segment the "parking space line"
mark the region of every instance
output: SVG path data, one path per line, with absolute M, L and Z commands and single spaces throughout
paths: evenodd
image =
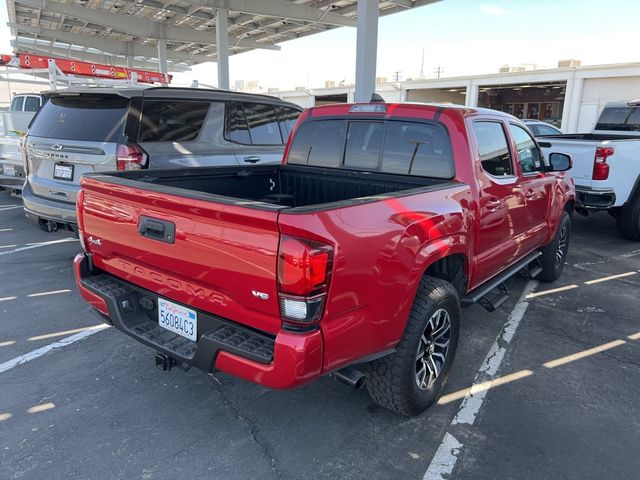
M 60 341 L 47 345 L 15 358 L 1 364 L 0 365 L 0 374 L 15 367 L 23 364 L 40 357 L 54 350 L 59 349 L 81 340 L 89 336 L 99 332 L 109 327 L 109 325 L 101 324 L 96 326 L 92 329 L 83 331 L 60 340 Z
M 23 206 L 22 205 L 18 205 L 16 206 L 0 206 L 0 212 L 8 210 L 11 210 L 19 208 L 23 208 Z
M 554 360 L 544 363 L 543 366 L 547 368 L 554 368 L 580 359 L 605 351 L 617 347 L 626 343 L 624 340 L 616 340 L 588 349 Z
M 4 297 L 0 298 L 0 302 L 12 300 L 14 300 L 18 297 L 14 296 L 10 296 L 8 297 Z
M 542 291 L 533 293 L 529 293 L 526 298 L 528 299 L 535 298 L 541 296 L 557 293 L 573 289 L 578 288 L 578 285 L 572 284 L 573 285 L 569 285 L 552 289 Z
M 53 295 L 64 293 L 68 293 L 72 291 L 69 289 L 62 289 L 60 290 L 59 290 L 43 292 L 28 294 L 27 297 L 37 297 Z
M 621 274 L 613 275 L 593 280 L 583 282 L 587 285 L 591 285 L 616 279 L 622 278 L 630 276 L 635 275 L 638 273 L 634 271 L 623 273 Z
M 6 255 L 32 249 L 53 245 L 64 243 L 73 242 L 77 242 L 78 240 L 74 238 L 66 238 L 64 239 L 46 242 L 42 242 L 36 243 L 23 247 L 17 248 L 13 250 L 6 251 L 0 252 L 0 256 Z
M 528 299 L 539 283 L 532 279 L 525 286 L 520 298 L 514 307 L 506 323 L 490 349 L 475 377 L 472 387 L 465 396 L 457 413 L 450 425 L 448 430 L 457 424 L 464 424 L 473 425 L 489 389 L 482 387 L 497 377 L 506 351 L 505 345 L 509 345 L 528 307 Z M 444 438 L 424 475 L 423 480 L 443 480 L 450 475 L 464 446 L 451 433 L 447 431 Z
M 15 229 L 11 228 L 2 228 L 1 230 L 0 228 L 0 232 L 5 232 L 12 231 Z
M 30 337 L 26 340 L 31 341 L 37 341 L 57 337 L 74 334 L 77 333 L 88 330 L 94 330 L 102 326 L 102 324 L 96 325 L 63 331 L 46 334 Z

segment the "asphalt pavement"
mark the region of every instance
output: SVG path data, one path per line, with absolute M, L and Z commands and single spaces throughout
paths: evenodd
M 328 377 L 296 391 L 272 391 L 220 373 L 213 379 L 196 370 L 161 372 L 154 367 L 154 352 L 114 329 L 100 329 L 100 320 L 76 294 L 71 263 L 81 245 L 64 233 L 46 234 L 25 221 L 18 199 L 0 191 L 0 479 L 35 479 L 251 479 L 421 479 L 427 472 L 446 435 L 452 434 L 464 446 L 454 452 L 458 460 L 448 478 L 463 479 L 638 479 L 640 468 L 640 337 L 640 244 L 622 240 L 608 214 L 575 220 L 573 241 L 565 273 L 555 284 L 538 284 L 504 357 L 497 377 L 516 379 L 489 388 L 473 425 L 451 424 L 490 349 L 512 313 L 527 280 L 515 277 L 509 284 L 513 297 L 492 315 L 477 306 L 464 310 L 462 334 L 445 399 L 417 418 L 403 418 L 374 405 L 364 391 L 354 391 Z M 32 351 L 48 352 L 19 365 L 11 363 Z M 59 343 L 70 336 L 87 336 L 69 345 Z

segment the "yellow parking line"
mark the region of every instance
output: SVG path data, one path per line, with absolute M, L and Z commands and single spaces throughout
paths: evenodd
M 622 278 L 630 276 L 635 275 L 638 273 L 634 271 L 623 273 L 621 274 L 613 275 L 593 280 L 583 282 L 587 285 L 591 285 L 616 279 Z
M 91 326 L 73 329 L 46 334 L 35 336 L 28 338 L 28 341 L 35 341 L 67 335 L 73 334 L 89 330 L 93 330 L 100 329 L 104 328 L 103 324 L 100 324 Z
M 543 364 L 546 368 L 553 368 L 581 359 L 617 347 L 626 343 L 624 340 L 617 340 L 610 342 L 566 356 L 558 359 L 547 362 Z
M 56 407 L 54 403 L 50 402 L 42 404 L 31 407 L 26 411 L 29 413 L 38 413 L 55 408 Z
M 69 289 L 63 289 L 61 290 L 51 291 L 28 294 L 27 297 L 36 297 L 52 295 L 71 292 L 71 290 Z
M 572 284 L 574 285 L 570 285 L 553 289 L 530 293 L 526 295 L 526 299 L 535 298 L 537 297 L 551 294 L 578 288 L 578 285 Z

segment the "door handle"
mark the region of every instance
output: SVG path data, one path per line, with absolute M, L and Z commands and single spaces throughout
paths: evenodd
M 492 210 L 497 209 L 501 204 L 502 203 L 501 200 L 495 199 L 491 200 L 488 200 L 486 203 L 487 208 L 491 209 Z
M 256 163 L 260 161 L 260 158 L 261 157 L 253 155 L 255 156 L 246 156 L 243 158 L 244 162 L 251 163 Z
M 175 223 L 167 221 L 144 216 L 141 216 L 138 228 L 139 234 L 146 237 L 163 242 L 173 244 L 175 241 Z

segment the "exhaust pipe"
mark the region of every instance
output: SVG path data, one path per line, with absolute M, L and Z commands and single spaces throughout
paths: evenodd
M 353 367 L 349 366 L 344 368 L 333 373 L 333 376 L 339 381 L 355 389 L 359 389 L 363 387 L 365 383 L 366 379 L 366 375 L 361 371 Z

